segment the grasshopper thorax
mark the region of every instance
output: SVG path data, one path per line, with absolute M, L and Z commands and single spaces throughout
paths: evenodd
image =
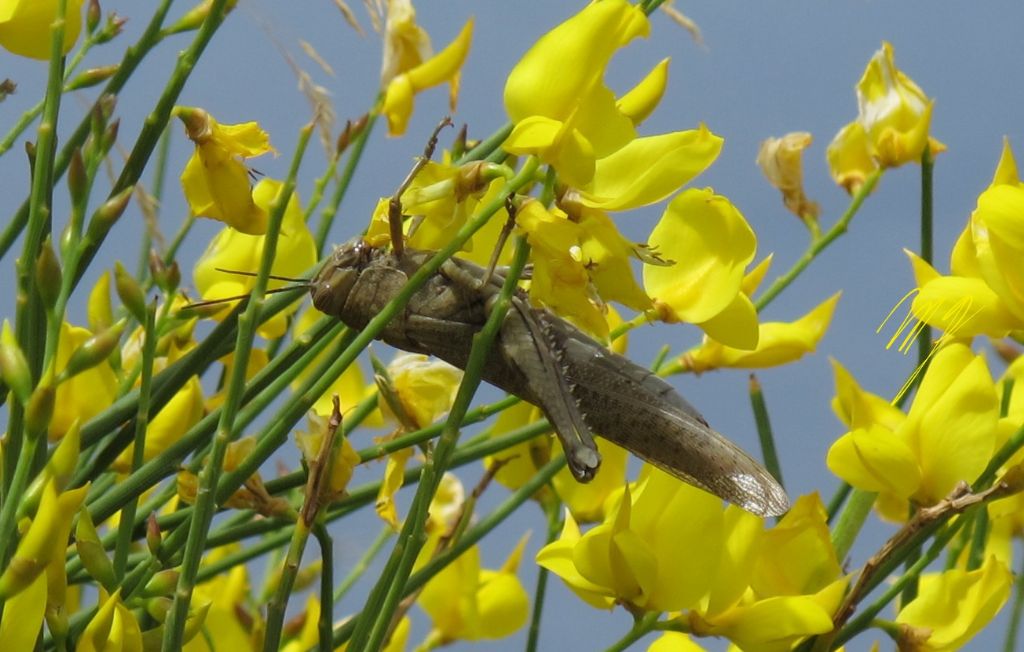
M 323 313 L 336 316 L 340 315 L 351 291 L 360 275 L 373 256 L 374 248 L 361 239 L 356 239 L 336 248 L 324 265 L 310 283 L 310 292 L 314 306 Z

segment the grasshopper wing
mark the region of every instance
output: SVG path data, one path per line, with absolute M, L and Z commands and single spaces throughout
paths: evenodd
M 784 490 L 765 468 L 740 448 L 710 427 L 700 413 L 666 382 L 649 371 L 610 351 L 562 320 L 557 320 L 557 345 L 563 349 L 569 378 L 574 384 L 574 392 L 594 431 L 674 476 L 758 515 L 767 516 L 779 515 L 788 509 L 789 502 Z

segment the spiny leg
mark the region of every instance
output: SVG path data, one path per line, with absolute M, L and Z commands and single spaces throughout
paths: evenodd
M 389 227 L 391 242 L 395 255 L 400 258 L 404 251 L 404 240 L 402 224 L 403 220 L 401 197 L 411 184 L 419 172 L 431 159 L 437 144 L 440 132 L 446 127 L 453 124 L 450 117 L 446 116 L 435 128 L 425 148 L 422 156 L 418 159 L 409 173 L 389 201 Z

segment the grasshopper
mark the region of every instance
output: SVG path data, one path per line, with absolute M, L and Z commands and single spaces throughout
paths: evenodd
M 541 408 L 562 443 L 571 472 L 581 483 L 592 479 L 601 461 L 593 437 L 595 432 L 676 477 L 760 516 L 775 516 L 787 511 L 789 503 L 785 492 L 767 470 L 737 446 L 711 428 L 699 412 L 660 377 L 613 352 L 553 313 L 532 306 L 525 292 L 517 289 L 496 341 L 485 362 L 484 380 Z M 412 296 L 403 312 L 386 326 L 378 338 L 401 350 L 432 355 L 465 369 L 474 335 L 483 327 L 504 280 L 503 274 L 461 259 L 451 258 Z M 309 285 L 314 307 L 359 331 L 393 299 L 411 277 L 435 252 L 404 248 L 391 252 L 358 239 L 336 248 Z

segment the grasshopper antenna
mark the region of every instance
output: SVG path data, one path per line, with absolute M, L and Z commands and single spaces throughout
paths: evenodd
M 190 303 L 182 307 L 181 310 L 191 310 L 230 302 L 238 300 L 250 299 L 250 294 L 242 294 L 233 296 Z M 305 290 L 313 286 L 307 281 L 303 280 L 301 285 L 297 285 L 266 290 L 264 294 L 274 294 L 297 290 Z
M 490 259 L 489 264 L 483 277 L 478 283 L 478 289 L 482 288 L 488 284 L 494 272 L 505 244 L 515 225 L 516 214 L 517 208 L 512 195 L 506 198 L 505 205 L 506 211 L 508 216 L 498 236 L 495 248 Z
M 309 279 L 297 278 L 268 274 L 267 278 L 274 280 L 303 284 L 307 287 L 309 284 Z M 251 277 L 255 277 L 259 275 L 255 272 L 247 271 L 233 270 L 224 268 L 216 267 L 215 270 L 220 272 Z
M 417 174 L 431 159 L 438 142 L 439 134 L 444 128 L 453 124 L 450 116 L 446 116 L 435 128 L 424 150 L 423 155 L 419 157 L 407 176 L 391 198 L 389 202 L 389 225 L 390 237 L 393 249 L 397 257 L 402 257 L 404 250 L 404 238 L 402 226 L 402 212 L 401 197 L 411 184 Z

